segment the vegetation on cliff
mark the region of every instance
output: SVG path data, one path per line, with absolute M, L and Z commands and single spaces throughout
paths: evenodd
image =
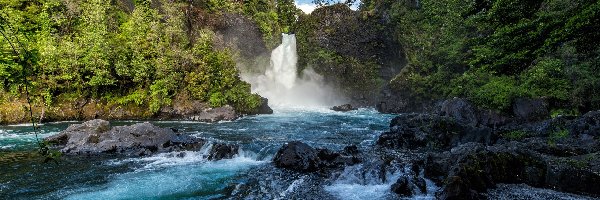
M 347 6 L 340 4 L 320 7 L 310 15 L 300 16 L 296 29 L 299 45 L 300 65 L 313 67 L 330 81 L 339 85 L 342 90 L 356 91 L 363 90 L 381 94 L 369 95 L 377 101 L 387 101 L 402 102 L 406 109 L 417 106 L 415 102 L 424 102 L 455 97 L 466 97 L 481 107 L 503 111 L 508 111 L 516 98 L 542 98 L 548 101 L 551 108 L 564 114 L 600 109 L 599 44 L 600 5 L 597 1 L 585 0 L 570 1 L 560 0 L 514 1 L 504 0 L 444 0 L 440 1 L 428 0 L 363 0 L 358 11 L 351 11 Z
M 327 81 L 339 88 L 341 93 L 353 99 L 355 104 L 374 105 L 371 97 L 378 97 L 380 89 L 385 81 L 390 79 L 392 74 L 381 73 L 383 68 L 402 65 L 402 55 L 393 53 L 401 48 L 394 42 L 391 30 L 386 27 L 387 22 L 381 22 L 379 17 L 368 16 L 352 10 L 346 4 L 335 4 L 318 8 L 309 15 L 300 15 L 295 28 L 298 43 L 299 67 L 301 69 L 310 67 L 320 74 L 324 76 Z
M 35 104 L 50 111 L 62 102 L 73 102 L 83 99 L 94 99 L 109 107 L 143 108 L 138 117 L 152 116 L 178 96 L 184 99 L 208 102 L 212 108 L 229 104 L 241 112 L 252 112 L 261 105 L 260 96 L 250 93 L 250 85 L 240 79 L 234 61 L 240 53 L 219 43 L 223 36 L 218 32 L 228 18 L 227 14 L 233 13 L 244 18 L 251 19 L 263 37 L 262 44 L 271 47 L 278 43 L 279 33 L 288 29 L 297 10 L 291 0 L 254 0 L 246 2 L 219 0 L 184 1 L 149 0 L 78 1 L 58 0 L 12 1 L 0 1 L 0 12 L 2 19 L 2 30 L 5 35 L 0 41 L 0 83 L 0 103 L 8 114 L 0 116 L 0 123 L 24 121 L 19 117 L 10 117 L 26 110 L 21 108 L 25 81 L 29 84 Z
M 393 35 L 397 37 L 404 49 L 409 64 L 392 80 L 391 85 L 396 91 L 407 90 L 413 96 L 431 99 L 437 99 L 455 96 L 467 97 L 480 106 L 500 110 L 507 110 L 517 97 L 546 98 L 552 108 L 573 109 L 583 112 L 600 109 L 600 78 L 597 74 L 600 70 L 600 49 L 599 44 L 600 2 L 588 0 L 567 1 L 561 0 L 512 1 L 506 0 L 485 0 L 481 1 L 455 0 L 434 1 L 430 0 L 411 1 L 364 0 L 361 8 L 362 12 L 375 13 L 382 16 L 388 16 L 396 26 Z

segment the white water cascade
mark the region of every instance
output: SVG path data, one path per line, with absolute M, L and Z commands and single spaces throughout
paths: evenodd
M 282 44 L 273 50 L 271 54 L 270 65 L 263 74 L 245 74 L 241 77 L 252 85 L 252 92 L 260 95 L 269 99 L 269 105 L 274 108 L 281 107 L 312 107 L 331 106 L 339 104 L 343 102 L 335 90 L 324 83 L 323 77 L 310 68 L 303 70 L 299 77 L 297 73 L 297 62 L 298 58 L 296 50 L 296 39 L 294 34 L 282 34 Z

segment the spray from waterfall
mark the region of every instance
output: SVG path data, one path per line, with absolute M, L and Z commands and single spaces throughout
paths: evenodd
M 282 44 L 272 51 L 270 66 L 265 69 L 263 74 L 251 74 L 253 73 L 242 74 L 242 78 L 253 86 L 251 91 L 269 99 L 269 105 L 272 107 L 307 107 L 330 106 L 340 104 L 343 100 L 332 87 L 328 86 L 324 81 L 322 76 L 318 74 L 311 68 L 307 68 L 298 75 L 297 68 L 297 62 L 298 58 L 296 50 L 296 39 L 294 34 L 282 34 Z

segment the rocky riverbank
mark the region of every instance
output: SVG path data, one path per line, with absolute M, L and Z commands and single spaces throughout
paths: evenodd
M 82 99 L 71 101 L 62 101 L 54 103 L 53 106 L 48 106 L 32 103 L 33 116 L 37 123 L 60 121 L 104 119 L 105 120 L 188 120 L 206 122 L 231 121 L 245 115 L 266 114 L 272 114 L 273 110 L 268 105 L 268 99 L 261 97 L 261 105 L 255 112 L 245 113 L 236 111 L 233 107 L 226 105 L 222 107 L 212 108 L 205 102 L 183 98 L 175 98 L 171 106 L 164 106 L 156 113 L 152 113 L 147 107 L 131 104 L 125 105 L 94 99 Z M 28 109 L 28 105 L 26 101 L 3 102 L 0 111 L 0 124 L 9 124 L 26 123 L 30 122 Z
M 561 116 L 545 120 L 548 111 L 537 100 L 523 100 L 514 107 L 514 116 L 503 115 L 492 111 L 478 109 L 467 100 L 455 98 L 441 102 L 433 112 L 401 114 L 391 121 L 389 131 L 381 134 L 372 150 L 354 154 L 357 162 L 344 162 L 341 166 L 362 165 L 362 173 L 382 182 L 390 179 L 389 172 L 399 168 L 402 175 L 394 178 L 394 182 L 389 189 L 400 196 L 411 196 L 433 192 L 438 199 L 488 199 L 488 190 L 495 188 L 499 184 L 525 184 L 529 186 L 595 197 L 600 197 L 600 150 L 600 111 L 593 111 L 579 117 Z M 320 152 L 304 144 L 295 142 L 282 146 L 274 160 L 274 166 L 300 172 L 319 172 L 324 179 L 331 179 L 336 168 L 327 168 L 323 163 Z M 428 191 L 424 178 L 431 180 L 440 188 L 436 191 Z M 372 173 L 372 169 L 378 169 L 379 173 Z M 345 155 L 342 151 L 339 155 Z
M 600 111 L 593 111 L 579 117 L 558 116 L 552 119 L 542 120 L 548 113 L 540 103 L 532 100 L 523 100 L 520 104 L 513 106 L 514 116 L 508 117 L 489 111 L 476 109 L 465 99 L 452 99 L 443 102 L 436 112 L 419 114 L 402 114 L 392 120 L 389 131 L 382 134 L 377 141 L 377 147 L 385 150 L 418 152 L 425 158 L 417 162 L 424 170 L 425 177 L 434 181 L 443 188 L 436 196 L 441 199 L 485 199 L 487 190 L 501 183 L 522 183 L 535 187 L 548 188 L 559 191 L 595 196 L 600 196 L 600 189 L 597 184 L 600 179 L 600 158 L 598 154 L 600 150 Z

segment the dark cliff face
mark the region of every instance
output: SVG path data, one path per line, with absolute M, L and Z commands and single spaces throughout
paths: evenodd
M 299 69 L 311 67 L 317 72 L 325 77 L 326 81 L 337 87 L 344 94 L 351 99 L 353 104 L 361 106 L 374 106 L 379 101 L 381 90 L 404 66 L 406 62 L 402 48 L 394 37 L 394 27 L 386 20 L 384 15 L 350 10 L 346 5 L 337 4 L 318 8 L 309 15 L 300 16 L 295 29 L 298 43 Z
M 259 29 L 256 23 L 244 15 L 232 13 L 227 13 L 222 16 L 222 20 L 216 28 L 216 32 L 220 37 L 217 46 L 233 49 L 239 52 L 242 59 L 253 59 L 256 57 L 264 55 L 268 55 L 269 51 L 266 46 Z

